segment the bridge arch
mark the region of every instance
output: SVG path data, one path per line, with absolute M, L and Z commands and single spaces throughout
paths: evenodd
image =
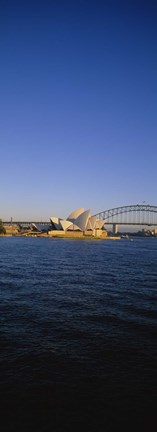
M 149 225 L 153 226 L 153 225 L 157 226 L 157 206 L 149 205 L 137 204 L 135 205 L 130 205 L 118 207 L 106 210 L 100 212 L 95 215 L 96 216 L 100 219 L 103 219 L 105 224 L 114 224 L 112 223 L 131 225 Z

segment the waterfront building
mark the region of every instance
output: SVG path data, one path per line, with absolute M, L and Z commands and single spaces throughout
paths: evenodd
M 95 216 L 91 216 L 91 213 L 89 209 L 88 210 L 84 210 L 84 208 L 79 208 L 71 213 L 67 218 L 68 219 L 64 219 L 54 216 L 50 218 L 51 224 L 51 229 L 52 231 L 79 232 L 88 232 L 92 234 L 92 235 L 96 235 L 96 232 L 102 230 L 105 222 L 104 220 L 100 220 Z

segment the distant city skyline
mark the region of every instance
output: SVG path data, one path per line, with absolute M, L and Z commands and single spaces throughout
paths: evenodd
M 156 98 L 157 90 L 157 57 L 156 53 L 157 37 L 157 3 L 153 1 L 91 1 L 64 1 L 12 2 L 8 0 L 1 5 L 0 24 L 1 79 L 0 84 L 0 132 L 1 154 L 0 180 L 1 184 L 0 207 L 0 219 L 5 220 L 15 219 L 22 220 L 48 220 L 54 214 L 64 218 L 74 209 L 82 206 L 91 209 L 92 214 L 115 207 L 145 202 L 153 205 L 157 204 L 156 192 L 157 176 L 156 164 L 157 154 Z

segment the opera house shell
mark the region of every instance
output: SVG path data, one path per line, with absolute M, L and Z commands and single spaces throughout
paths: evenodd
M 62 219 L 58 217 L 52 217 L 50 218 L 51 224 L 51 228 L 52 230 L 73 231 L 88 231 L 101 230 L 103 227 L 105 222 L 104 220 L 100 220 L 95 216 L 91 216 L 90 210 L 88 210 L 84 211 L 84 208 L 79 208 L 71 213 L 68 217 L 67 219 Z

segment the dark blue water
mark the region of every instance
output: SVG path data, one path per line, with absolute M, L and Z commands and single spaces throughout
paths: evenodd
M 157 239 L 141 239 L 114 241 L 94 241 L 28 238 L 18 238 L 0 238 L 0 316 L 1 320 L 0 335 L 1 423 L 3 431 L 32 431 L 36 432 L 85 430 L 86 431 L 114 431 L 119 427 L 123 430 L 137 430 L 157 431 Z

